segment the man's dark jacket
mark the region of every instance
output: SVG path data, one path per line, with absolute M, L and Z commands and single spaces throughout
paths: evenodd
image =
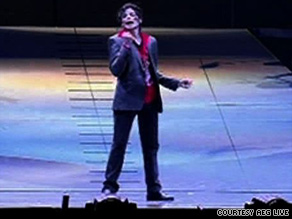
M 124 110 L 137 111 L 142 109 L 144 103 L 146 87 L 145 78 L 145 73 L 139 51 L 136 45 L 129 39 L 120 37 L 117 33 L 109 38 L 108 42 L 109 50 L 109 67 L 113 75 L 117 77 L 117 84 L 113 104 L 113 110 Z M 150 63 L 149 68 L 152 78 L 156 87 L 156 103 L 158 113 L 163 111 L 161 98 L 159 84 L 174 91 L 178 88 L 179 80 L 177 79 L 167 77 L 160 73 L 158 69 L 158 52 L 156 39 L 151 35 L 148 45 Z M 126 48 L 123 44 L 128 39 L 131 48 Z

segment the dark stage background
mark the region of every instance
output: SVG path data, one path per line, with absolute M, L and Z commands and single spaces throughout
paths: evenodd
M 292 1 L 288 0 L 192 0 L 182 0 L 178 1 L 170 0 L 149 1 L 131 1 L 141 5 L 144 10 L 144 26 L 159 27 L 181 27 L 228 28 L 272 27 L 288 28 L 292 26 L 292 18 L 291 13 L 292 5 Z M 113 26 L 117 25 L 115 18 L 116 11 L 122 4 L 129 1 L 119 0 L 47 0 L 43 1 L 37 0 L 0 0 L 0 25 L 5 26 L 21 25 L 38 26 L 92 26 L 94 27 Z
M 143 26 L 147 27 L 210 28 L 247 28 L 286 66 L 291 70 L 292 68 L 292 39 L 291 35 L 292 21 L 291 11 L 292 7 L 292 0 L 182 0 L 178 1 L 172 0 L 160 0 L 154 1 L 144 0 L 140 1 L 118 0 L 47 0 L 43 1 L 37 0 L 0 0 L 0 26 L 38 26 L 61 27 L 114 27 L 118 26 L 116 19 L 116 11 L 126 2 L 132 2 L 136 3 L 142 7 L 144 11 L 144 17 Z M 266 34 L 265 28 L 281 28 L 280 35 L 278 30 L 274 34 L 274 29 Z

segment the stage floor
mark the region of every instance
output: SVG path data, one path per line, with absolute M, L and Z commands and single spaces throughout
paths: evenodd
M 194 79 L 194 84 L 190 90 L 179 89 L 176 93 L 162 88 L 164 111 L 159 118 L 160 149 L 159 154 L 160 176 L 165 192 L 175 196 L 175 201 L 170 203 L 146 202 L 141 148 L 136 121 L 133 126 L 129 143 L 123 172 L 120 178 L 121 187 L 120 194 L 123 199 L 128 198 L 130 202 L 135 202 L 141 208 L 193 208 L 199 206 L 203 208 L 241 207 L 255 196 L 266 201 L 278 196 L 292 202 L 292 98 L 292 73 L 285 67 L 245 29 L 157 29 L 145 28 L 146 32 L 153 34 L 158 39 L 159 53 L 159 69 L 167 75 L 179 78 L 188 77 Z M 112 138 L 112 117 L 111 104 L 116 80 L 109 72 L 107 56 L 107 37 L 116 32 L 116 28 L 66 28 L 0 27 L 0 34 L 0 178 L 0 207 L 61 206 L 62 197 L 65 193 L 70 195 L 70 207 L 84 207 L 85 203 L 99 197 L 107 158 Z

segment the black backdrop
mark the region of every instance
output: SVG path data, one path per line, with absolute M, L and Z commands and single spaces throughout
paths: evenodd
M 195 27 L 218 28 L 234 28 L 267 27 L 271 27 L 292 28 L 292 18 L 291 14 L 292 8 L 292 0 L 175 0 L 159 0 L 155 1 L 143 0 L 133 2 L 138 2 L 144 10 L 144 26 L 159 27 Z M 38 26 L 90 26 L 94 27 L 113 26 L 117 25 L 115 17 L 117 9 L 124 3 L 129 1 L 121 0 L 0 0 L 0 25 L 5 26 L 19 26 L 23 25 Z

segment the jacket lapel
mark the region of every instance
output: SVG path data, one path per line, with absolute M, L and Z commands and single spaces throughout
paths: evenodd
M 144 66 L 142 62 L 142 59 L 139 51 L 136 45 L 134 45 L 134 42 L 131 47 L 134 54 L 134 56 L 137 60 L 143 72 L 145 71 Z M 155 60 L 153 56 L 152 45 L 151 47 L 152 43 L 151 39 L 150 39 L 147 46 L 149 53 L 149 59 L 151 60 L 149 60 L 154 69 L 155 73 L 156 71 L 156 64 Z
M 150 39 L 148 46 L 147 44 L 148 47 L 149 55 L 150 62 L 154 69 L 154 72 L 156 72 L 156 71 L 157 65 L 156 67 L 157 64 L 155 58 L 156 57 L 153 57 L 152 43 Z

